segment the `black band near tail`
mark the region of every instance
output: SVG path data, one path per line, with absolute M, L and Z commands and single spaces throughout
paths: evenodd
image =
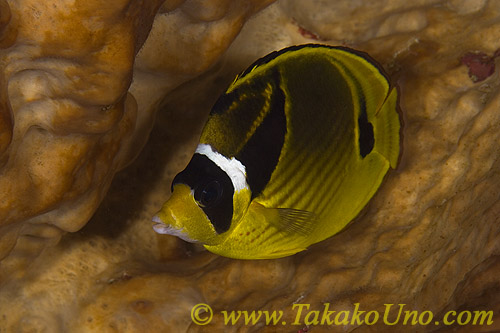
M 363 99 L 360 103 L 360 109 L 361 107 L 360 114 L 358 120 L 359 136 L 359 140 L 360 154 L 363 158 L 367 155 L 373 150 L 375 138 L 374 137 L 373 125 L 368 121 L 367 116 L 365 101 Z

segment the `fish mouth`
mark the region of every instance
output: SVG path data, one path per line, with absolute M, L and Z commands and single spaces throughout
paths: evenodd
M 176 228 L 170 225 L 165 224 L 159 217 L 160 216 L 156 215 L 152 218 L 152 221 L 156 223 L 153 226 L 154 231 L 159 234 L 165 234 L 175 236 L 185 241 L 192 243 L 197 243 L 197 241 L 190 238 L 183 228 Z

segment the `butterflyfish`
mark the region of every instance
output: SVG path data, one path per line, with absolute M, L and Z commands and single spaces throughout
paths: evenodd
M 186 241 L 202 243 L 207 250 L 222 256 L 243 259 L 268 259 L 292 255 L 339 232 L 356 217 L 378 190 L 388 170 L 397 166 L 400 150 L 400 121 L 397 87 L 392 84 L 380 65 L 365 53 L 348 48 L 313 44 L 289 47 L 272 53 L 258 60 L 236 77 L 225 93 L 214 104 L 193 157 L 185 169 L 176 175 L 172 182 L 172 195 L 153 219 L 156 223 L 153 227 L 157 233 L 175 235 Z

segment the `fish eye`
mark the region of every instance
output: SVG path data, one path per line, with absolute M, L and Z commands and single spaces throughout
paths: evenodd
M 204 185 L 197 188 L 194 195 L 196 200 L 201 207 L 207 207 L 215 205 L 221 198 L 223 193 L 223 189 L 219 181 L 213 180 Z

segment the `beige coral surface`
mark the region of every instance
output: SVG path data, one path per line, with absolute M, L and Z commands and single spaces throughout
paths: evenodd
M 429 332 L 433 331 L 488 332 L 500 329 L 500 164 L 498 144 L 500 137 L 500 79 L 498 69 L 485 81 L 474 83 L 460 59 L 468 51 L 480 51 L 491 56 L 500 48 L 500 2 L 496 0 L 439 0 L 321 1 L 279 0 L 252 17 L 232 44 L 245 19 L 270 1 L 168 1 L 164 3 L 114 1 L 107 6 L 90 1 L 88 7 L 68 9 L 69 2 L 0 1 L 0 38 L 2 75 L 0 79 L 0 252 L 12 254 L 0 263 L 0 332 L 33 331 L 62 332 L 223 331 L 296 332 L 307 327 L 310 332 Z M 187 164 L 211 105 L 236 74 L 261 55 L 289 45 L 317 41 L 367 51 L 383 65 L 399 85 L 404 123 L 403 153 L 399 168 L 389 174 L 378 193 L 358 218 L 341 233 L 295 256 L 277 260 L 243 261 L 219 257 L 170 236 L 156 235 L 149 220 L 169 196 L 171 178 Z M 427 324 L 387 326 L 382 319 L 386 304 L 404 304 L 404 311 L 432 311 L 434 318 Z M 265 326 L 263 318 L 256 324 L 225 325 L 222 311 L 251 310 L 284 311 L 278 325 Z M 320 321 L 326 302 L 335 311 L 377 310 L 381 319 L 371 325 L 352 321 L 341 326 Z M 449 311 L 469 311 L 473 317 L 475 310 L 492 311 L 492 325 L 444 325 L 442 318 Z M 193 323 L 190 310 L 200 302 L 212 306 L 213 320 L 204 327 Z M 145 141 L 164 93 L 193 78 L 169 94 L 156 118 L 149 141 L 134 163 L 116 175 L 106 195 L 113 174 L 132 159 Z M 83 226 L 106 193 L 104 200 L 90 222 L 80 231 L 64 235 L 56 246 L 47 247 L 45 242 L 58 240 L 63 230 L 76 231 Z M 158 8 L 152 29 L 143 47 L 144 33 Z M 396 321 L 394 308 L 387 320 Z M 313 310 L 321 311 L 315 323 Z M 228 46 L 222 58 L 210 68 Z M 133 74 L 131 64 L 137 52 Z
M 138 153 L 148 138 L 159 103 L 170 90 L 204 71 L 225 51 L 249 16 L 272 1 L 266 0 L 163 1 L 159 0 L 139 1 L 118 0 L 106 1 L 49 1 L 27 0 L 10 1 L 0 0 L 0 67 L 2 75 L 0 79 L 0 238 L 0 260 L 11 254 L 1 265 L 0 281 L 28 263 L 48 245 L 57 243 L 62 234 L 79 230 L 88 222 L 105 195 L 115 173 L 129 163 Z

